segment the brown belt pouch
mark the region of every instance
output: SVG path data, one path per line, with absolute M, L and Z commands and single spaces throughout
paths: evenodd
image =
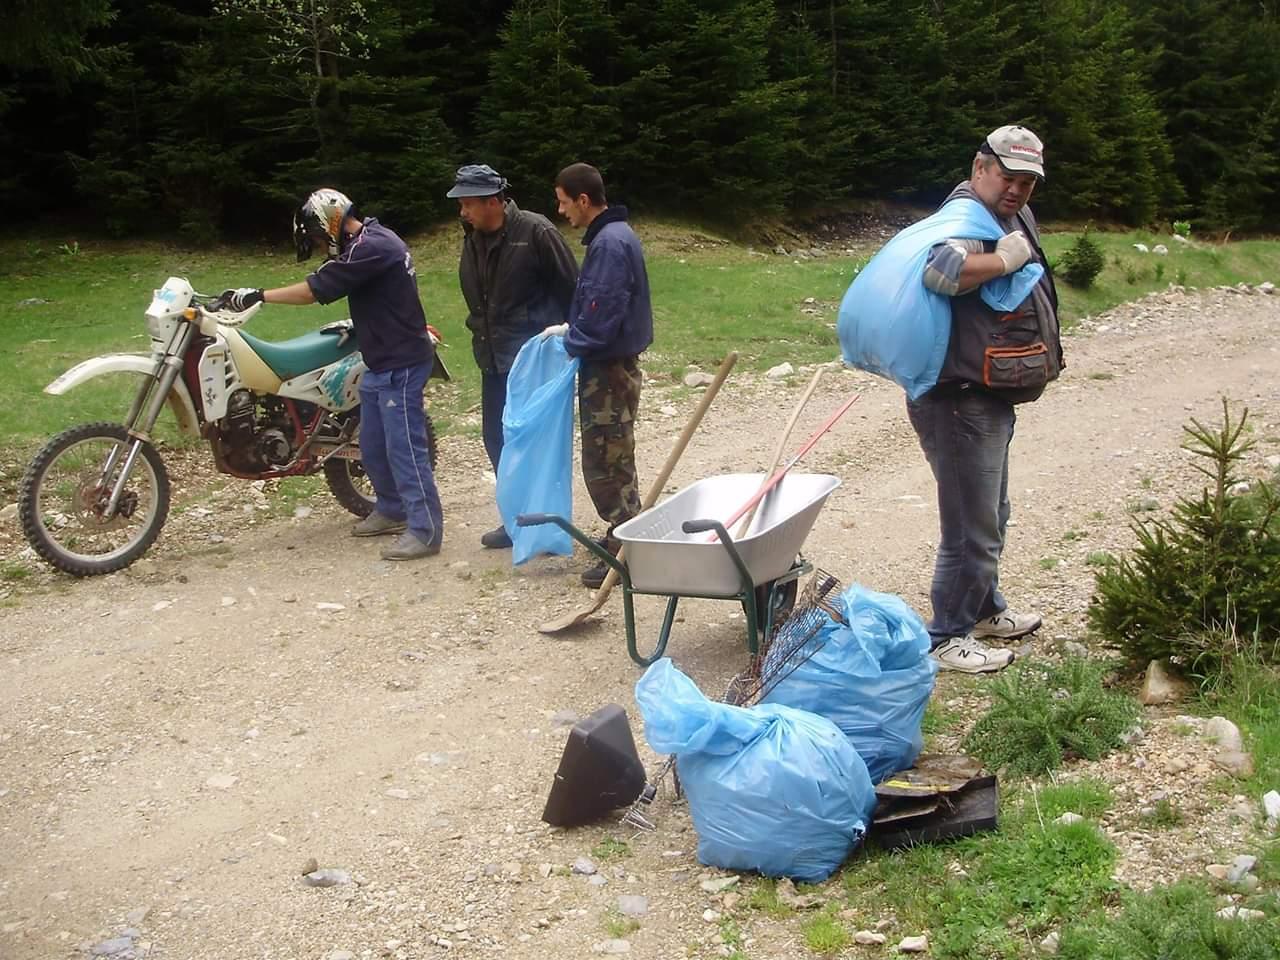
M 1007 389 L 1043 386 L 1048 382 L 1049 374 L 1048 350 L 1045 342 L 1040 341 L 1024 345 L 1003 347 L 986 347 L 983 366 L 983 382 L 989 389 Z

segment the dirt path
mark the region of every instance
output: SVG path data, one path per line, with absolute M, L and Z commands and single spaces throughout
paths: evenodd
M 583 560 L 542 561 L 512 572 L 507 554 L 480 551 L 477 540 L 496 517 L 477 442 L 447 441 L 440 457 L 448 536 L 442 557 L 414 565 L 377 561 L 377 544 L 349 540 L 342 512 L 318 500 L 310 517 L 246 526 L 242 496 L 210 502 L 210 517 L 174 520 L 161 548 L 127 574 L 81 582 L 51 580 L 0 613 L 0 956 L 11 959 L 75 956 L 130 927 L 138 953 L 159 958 L 431 957 L 447 949 L 524 958 L 584 955 L 607 937 L 603 917 L 623 892 L 648 896 L 648 913 L 627 937 L 637 957 L 716 955 L 686 811 L 658 803 L 659 831 L 634 838 L 611 823 L 570 832 L 549 830 L 538 818 L 564 740 L 566 713 L 585 715 L 608 701 L 627 705 L 643 744 L 631 691 L 639 672 L 625 656 L 618 599 L 602 622 L 562 640 L 542 637 L 534 625 L 585 599 L 575 579 Z M 1143 300 L 1068 340 L 1068 375 L 1019 417 L 1012 467 L 1015 523 L 1001 578 L 1014 603 L 1042 611 L 1047 622 L 1034 647 L 1081 639 L 1092 578 L 1083 558 L 1092 550 L 1125 547 L 1131 505 L 1151 497 L 1164 507 L 1195 481 L 1178 447 L 1186 418 L 1217 419 L 1221 393 L 1249 404 L 1260 443 L 1254 469 L 1280 450 L 1280 297 L 1213 294 Z M 893 385 L 839 370 L 828 375 L 809 409 L 811 427 L 854 387 L 863 397 L 807 465 L 844 478 L 807 540 L 806 553 L 842 578 L 900 594 L 923 611 L 936 531 L 932 483 Z M 738 376 L 720 397 L 673 479 L 677 485 L 724 471 L 762 468 L 804 378 L 786 384 Z M 744 664 L 742 621 L 725 602 L 689 602 L 669 650 L 681 667 L 714 694 Z M 694 400 L 670 388 L 652 386 L 640 432 L 642 472 L 651 477 Z M 747 923 L 750 956 L 805 955 L 792 926 Z M 630 854 L 599 865 L 604 884 L 563 870 L 610 835 L 630 841 Z M 351 872 L 356 882 L 323 890 L 302 885 L 300 874 L 307 859 Z M 656 638 L 661 609 L 657 600 L 640 606 L 641 643 Z M 579 487 L 578 518 L 590 509 Z

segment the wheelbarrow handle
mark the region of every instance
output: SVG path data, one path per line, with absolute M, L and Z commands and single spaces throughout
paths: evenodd
M 682 527 L 682 531 L 689 535 L 712 531 L 716 531 L 723 539 L 726 535 L 725 526 L 714 519 L 692 519 L 683 522 Z
M 544 513 L 533 513 L 531 514 L 521 514 L 516 517 L 516 525 L 520 527 L 535 526 L 550 523 L 555 523 L 559 518 L 555 515 Z

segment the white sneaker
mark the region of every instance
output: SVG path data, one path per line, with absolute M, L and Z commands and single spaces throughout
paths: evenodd
M 1042 625 L 1042 618 L 1038 615 L 1030 613 L 1018 613 L 1008 609 L 976 623 L 970 632 L 970 636 L 978 638 L 989 637 L 1004 640 L 1018 639 L 1037 630 Z
M 987 647 L 970 636 L 955 637 L 945 641 L 933 649 L 930 654 L 939 664 L 942 669 L 948 669 L 968 673 L 998 672 L 1011 664 L 1014 658 L 1013 651 L 1003 648 Z

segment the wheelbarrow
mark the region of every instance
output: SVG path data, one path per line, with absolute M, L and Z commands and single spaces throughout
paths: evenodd
M 754 657 L 769 640 L 774 626 L 784 618 L 795 601 L 798 579 L 813 569 L 799 551 L 826 499 L 841 484 L 837 476 L 788 473 L 766 497 L 742 536 L 734 540 L 724 526 L 736 507 L 758 490 L 766 475 L 758 473 L 724 474 L 699 481 L 615 528 L 614 535 L 625 546 L 624 561 L 616 558 L 562 516 L 547 514 L 520 515 L 516 521 L 521 527 L 553 522 L 618 573 L 623 589 L 624 618 L 628 652 L 633 661 L 646 667 L 664 655 L 681 598 L 732 599 L 740 602 L 746 619 L 746 646 Z M 668 600 L 657 644 L 647 656 L 637 650 L 634 608 L 635 595 L 667 596 Z

